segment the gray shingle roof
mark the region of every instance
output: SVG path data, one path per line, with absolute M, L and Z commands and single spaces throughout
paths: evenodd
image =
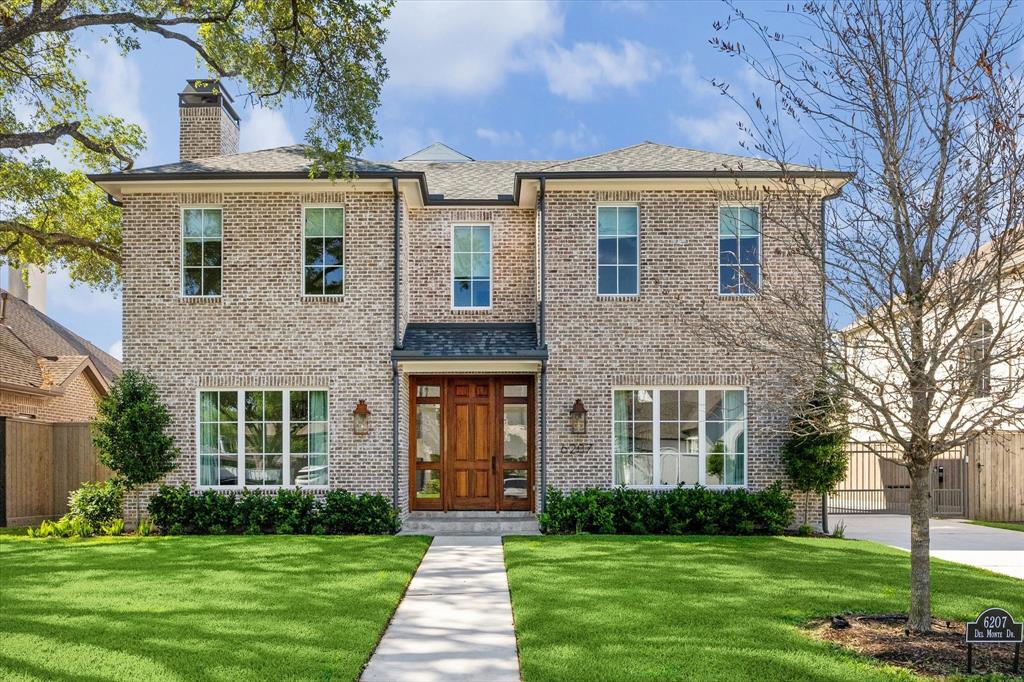
M 45 388 L 62 383 L 88 358 L 109 385 L 121 371 L 121 362 L 16 297 L 8 295 L 5 316 L 0 326 L 0 381 L 29 388 Z
M 531 161 L 527 160 L 495 161 L 424 161 L 420 160 L 376 161 L 354 158 L 349 161 L 351 171 L 358 175 L 423 174 L 430 199 L 459 200 L 494 200 L 511 198 L 515 190 L 516 173 L 544 173 L 549 175 L 581 173 L 669 173 L 714 174 L 738 171 L 749 173 L 776 173 L 780 169 L 774 162 L 753 158 L 688 149 L 647 142 L 601 154 L 565 161 Z M 102 181 L 174 176 L 183 177 L 209 175 L 228 177 L 235 175 L 302 176 L 310 173 L 311 163 L 305 144 L 146 167 L 115 174 L 93 176 L 94 180 Z M 817 170 L 811 167 L 790 165 L 790 171 L 813 173 Z
M 780 168 L 776 162 L 760 159 L 678 147 L 646 141 L 642 143 L 600 154 L 552 164 L 543 169 L 547 172 L 677 172 L 681 171 L 696 172 L 719 172 L 727 170 L 735 170 L 777 172 Z M 813 167 L 792 165 L 791 170 L 814 171 Z
M 404 339 L 404 348 L 393 352 L 396 359 L 414 359 L 418 358 L 435 359 L 509 359 L 524 358 L 539 359 L 546 354 L 537 348 L 537 333 L 534 323 L 410 323 L 407 327 Z

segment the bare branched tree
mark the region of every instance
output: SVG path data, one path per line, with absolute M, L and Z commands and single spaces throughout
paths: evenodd
M 929 544 L 930 474 L 933 459 L 990 432 L 1024 427 L 1024 291 L 1021 274 L 1024 269 L 1024 90 L 1022 86 L 1022 25 L 1018 8 L 1011 3 L 970 0 L 864 0 L 860 2 L 810 2 L 793 12 L 806 36 L 782 35 L 733 6 L 711 44 L 744 62 L 774 90 L 774 97 L 741 96 L 720 82 L 721 90 L 748 112 L 750 145 L 761 155 L 776 160 L 785 173 L 797 151 L 793 141 L 814 146 L 813 166 L 852 172 L 854 176 L 820 214 L 816 208 L 785 224 L 788 247 L 818 267 L 826 301 L 790 285 L 770 243 L 763 246 L 765 260 L 758 294 L 747 303 L 756 326 L 737 326 L 715 320 L 714 331 L 726 342 L 777 355 L 797 370 L 789 379 L 796 390 L 822 375 L 846 396 L 854 439 L 897 448 L 911 477 L 911 592 L 908 626 L 920 633 L 931 629 Z M 783 200 L 800 207 L 815 204 L 791 200 L 805 191 L 803 185 L 785 180 L 765 189 L 766 205 Z M 762 220 L 771 220 L 774 211 L 764 207 Z M 753 48 L 734 38 L 741 33 Z

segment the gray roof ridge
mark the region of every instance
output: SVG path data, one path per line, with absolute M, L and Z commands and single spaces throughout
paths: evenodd
M 598 153 L 555 162 L 552 166 L 547 167 L 540 170 L 548 170 L 559 166 L 590 159 L 593 159 L 613 153 L 642 146 L 648 144 L 658 144 L 646 140 L 641 142 L 610 150 Z

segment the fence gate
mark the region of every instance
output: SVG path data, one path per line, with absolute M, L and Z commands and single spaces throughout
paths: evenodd
M 872 513 L 909 514 L 910 490 L 910 474 L 901 463 L 901 453 L 893 447 L 882 444 L 849 444 L 848 449 L 848 462 L 846 476 L 837 489 L 828 499 L 829 514 L 865 514 Z M 967 458 L 963 448 L 957 448 L 933 460 L 931 479 L 932 516 L 963 516 L 966 510 L 965 497 L 967 478 Z

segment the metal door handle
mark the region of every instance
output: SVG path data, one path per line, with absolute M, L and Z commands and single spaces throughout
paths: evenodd
M 497 472 L 496 471 L 496 456 L 492 455 L 491 462 L 491 470 L 492 474 Z

